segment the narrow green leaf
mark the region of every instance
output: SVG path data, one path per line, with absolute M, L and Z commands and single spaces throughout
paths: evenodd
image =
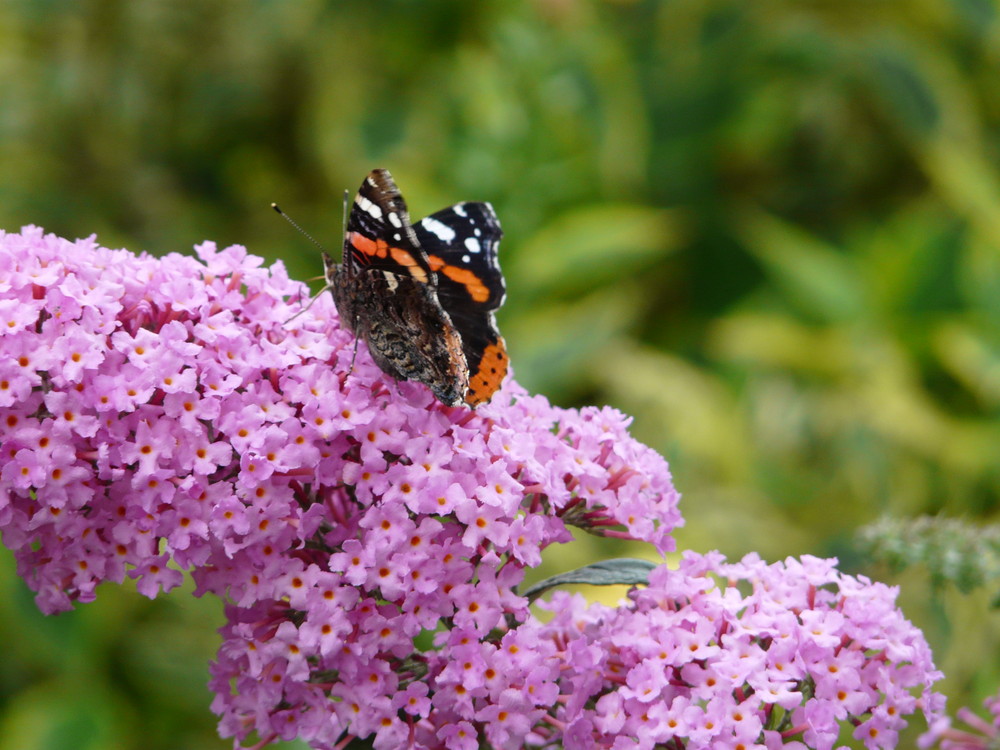
M 629 275 L 638 267 L 656 257 L 672 250 L 676 245 L 679 237 L 678 218 L 669 210 L 631 204 L 598 204 L 584 207 L 562 214 L 537 232 L 522 245 L 514 261 L 506 269 L 509 278 L 517 280 L 508 285 L 518 290 L 518 295 L 524 297 L 543 291 L 568 292 L 611 283 L 613 279 Z
M 585 584 L 602 586 L 613 585 L 644 585 L 648 583 L 648 575 L 658 564 L 645 560 L 630 558 L 619 558 L 592 564 L 542 580 L 525 590 L 522 594 L 532 601 L 550 588 L 571 584 Z
M 518 380 L 532 390 L 549 393 L 563 390 L 571 383 L 588 382 L 595 354 L 610 341 L 620 339 L 641 313 L 645 298 L 643 289 L 637 285 L 621 282 L 614 286 L 582 297 L 573 303 L 538 304 L 525 313 L 501 319 L 501 325 L 511 349 L 511 358 L 515 365 Z
M 747 211 L 742 215 L 740 223 L 749 249 L 767 269 L 800 309 L 821 321 L 829 322 L 853 319 L 863 312 L 864 300 L 856 269 L 850 259 L 819 239 L 792 225 L 762 211 Z
M 941 120 L 940 108 L 932 86 L 917 62 L 905 49 L 882 49 L 871 50 L 869 63 L 865 68 L 872 73 L 869 80 L 892 115 L 908 130 L 922 136 L 930 135 L 939 125 Z

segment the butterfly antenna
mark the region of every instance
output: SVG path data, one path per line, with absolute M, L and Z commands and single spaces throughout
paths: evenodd
M 326 255 L 327 252 L 324 246 L 303 229 L 275 203 L 271 203 L 272 208 L 287 221 L 300 233 L 316 246 Z M 298 312 L 289 319 L 285 321 L 286 325 L 307 311 L 312 306 L 319 296 L 330 288 L 329 281 L 316 294 L 312 296 L 307 304 Z
M 343 221 L 342 225 L 343 229 L 343 234 L 346 251 L 347 243 L 348 206 L 349 198 L 349 191 L 345 188 L 343 196 Z M 349 277 L 353 276 L 352 269 L 352 264 L 346 262 L 346 257 L 342 257 L 343 268 Z
M 271 207 L 288 222 L 300 233 L 325 253 L 327 252 L 325 247 L 307 232 L 275 203 L 271 203 Z
M 345 236 L 347 231 L 347 217 L 348 213 L 349 191 L 345 188 L 343 195 L 343 228 Z

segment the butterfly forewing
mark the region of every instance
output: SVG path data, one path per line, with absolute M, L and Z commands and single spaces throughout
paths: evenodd
M 344 248 L 344 266 L 350 275 L 367 267 L 396 273 L 405 272 L 410 274 L 418 281 L 427 283 L 432 280 L 425 253 L 421 250 L 409 218 L 406 203 L 387 170 L 375 169 L 366 177 L 356 195 L 348 217 Z
M 343 261 L 338 266 L 325 257 L 328 281 L 343 324 L 367 345 L 374 361 L 384 372 L 399 380 L 412 380 L 426 384 L 439 400 L 449 405 L 462 404 L 468 389 L 468 371 L 459 334 L 437 298 L 434 276 L 411 228 L 406 205 L 387 170 L 373 170 L 363 182 L 351 208 L 346 229 Z

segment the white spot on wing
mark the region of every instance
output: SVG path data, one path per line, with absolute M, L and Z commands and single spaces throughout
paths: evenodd
M 463 217 L 467 217 L 467 213 L 463 204 L 458 204 L 453 207 L 454 212 L 458 215 Z
M 394 227 L 398 228 L 402 228 L 402 223 L 397 213 L 393 212 L 388 214 L 388 220 Z
M 395 274 L 387 271 L 383 271 L 383 275 L 389 288 L 389 292 L 394 292 L 398 286 L 398 282 L 396 278 Z
M 466 254 L 462 256 L 462 261 L 467 264 L 471 263 L 471 257 L 467 254 Z
M 431 217 L 427 217 L 421 221 L 421 225 L 429 232 L 434 235 L 443 242 L 448 243 L 455 239 L 456 233 L 452 228 L 441 222 Z
M 470 252 L 475 253 L 481 253 L 481 246 L 478 240 L 474 237 L 467 237 L 464 242 L 465 246 Z
M 370 214 L 374 219 L 382 219 L 382 211 L 380 207 L 360 194 L 356 196 L 355 201 L 360 208 Z
M 476 227 L 474 230 L 474 234 L 476 237 L 480 237 L 482 233 L 480 228 Z

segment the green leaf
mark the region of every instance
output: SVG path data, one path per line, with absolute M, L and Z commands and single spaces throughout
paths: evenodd
M 572 383 L 586 383 L 591 380 L 594 356 L 609 342 L 623 337 L 641 313 L 645 301 L 644 290 L 635 284 L 621 282 L 615 286 L 581 297 L 572 304 L 563 303 L 539 304 L 526 313 L 501 320 L 501 326 L 509 344 L 518 380 L 531 389 L 543 392 L 558 392 Z
M 864 300 L 856 269 L 850 259 L 816 237 L 776 217 L 761 211 L 750 210 L 743 213 L 739 220 L 748 248 L 765 267 L 798 307 L 816 319 L 827 322 L 840 321 L 857 318 L 864 310 Z
M 990 408 L 1000 407 L 1000 353 L 997 346 L 969 322 L 959 319 L 946 319 L 938 324 L 931 337 L 934 350 L 943 367 L 970 392 Z
M 532 601 L 550 588 L 571 584 L 585 584 L 602 586 L 613 585 L 647 585 L 649 572 L 656 568 L 658 564 L 645 560 L 630 558 L 619 558 L 592 564 L 542 580 L 524 591 L 523 595 Z
M 883 48 L 871 50 L 869 64 L 865 67 L 871 74 L 869 79 L 889 111 L 905 128 L 919 135 L 925 136 L 931 134 L 940 124 L 941 112 L 933 89 L 913 57 L 904 50 Z
M 922 165 L 927 172 L 942 200 L 970 222 L 984 237 L 995 238 L 1000 234 L 1000 177 L 990 163 L 988 153 L 967 143 L 942 138 L 928 142 L 920 153 Z
M 678 217 L 668 210 L 633 204 L 597 204 L 562 213 L 538 231 L 522 245 L 515 259 L 506 270 L 509 278 L 517 280 L 508 284 L 523 298 L 544 292 L 564 293 L 612 283 L 614 279 L 631 275 L 637 268 L 674 249 L 679 241 Z

